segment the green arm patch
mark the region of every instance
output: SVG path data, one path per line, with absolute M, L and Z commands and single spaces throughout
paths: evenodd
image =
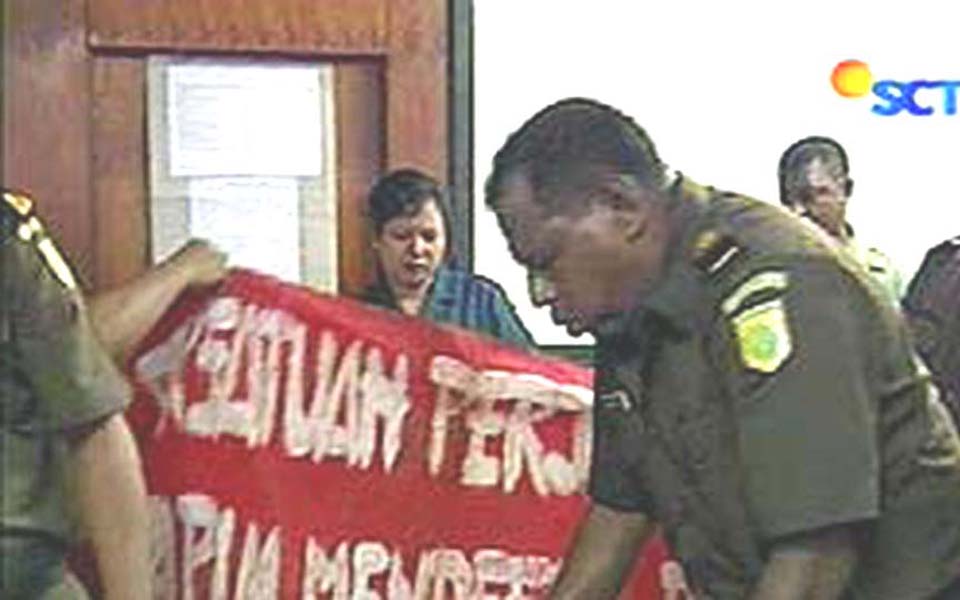
M 772 373 L 778 370 L 794 350 L 785 309 L 782 300 L 776 299 L 747 309 L 732 320 L 742 361 L 747 368 L 764 373 Z

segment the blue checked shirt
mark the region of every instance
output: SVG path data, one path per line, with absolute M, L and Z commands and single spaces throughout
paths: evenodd
M 492 280 L 444 265 L 438 268 L 427 300 L 422 306 L 420 316 L 431 321 L 453 325 L 479 332 L 524 349 L 534 349 L 536 345 L 500 286 Z M 371 304 L 390 309 L 396 309 L 396 305 L 388 288 L 383 284 L 377 284 L 367 289 L 362 299 Z

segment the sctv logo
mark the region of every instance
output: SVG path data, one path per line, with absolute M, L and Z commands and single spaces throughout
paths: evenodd
M 919 80 L 907 81 L 885 80 L 874 81 L 868 65 L 858 60 L 845 60 L 836 65 L 831 76 L 831 83 L 838 94 L 850 98 L 856 98 L 864 96 L 871 92 L 877 102 L 871 106 L 872 112 L 882 116 L 892 116 L 905 112 L 917 116 L 927 116 L 939 114 L 951 116 L 957 114 L 957 99 L 960 81 L 940 80 Z

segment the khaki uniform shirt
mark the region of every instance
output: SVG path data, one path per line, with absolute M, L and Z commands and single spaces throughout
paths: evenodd
M 2 512 L 0 516 L 0 542 L 3 548 L 4 597 L 18 597 L 17 586 L 36 585 L 47 576 L 39 572 L 56 565 L 71 537 L 70 507 L 64 484 L 68 446 L 65 436 L 125 408 L 130 397 L 127 384 L 95 337 L 87 317 L 84 303 L 71 274 L 25 198 L 8 200 L 6 193 L 0 201 L 0 364 L 0 459 L 2 463 Z
M 877 281 L 885 292 L 888 299 L 895 307 L 899 308 L 901 299 L 904 293 L 904 286 L 901 274 L 890 259 L 885 254 L 875 247 L 861 245 L 852 237 L 844 246 L 870 275 Z
M 746 598 L 760 578 L 772 544 L 782 537 L 833 525 L 857 523 L 863 546 L 847 597 L 867 600 L 925 599 L 960 574 L 960 447 L 955 429 L 929 385 L 929 377 L 913 353 L 903 324 L 880 290 L 851 259 L 783 210 L 763 202 L 701 189 L 680 201 L 685 225 L 661 283 L 643 303 L 600 336 L 595 408 L 595 433 L 590 492 L 596 502 L 621 511 L 640 511 L 659 521 L 699 598 Z

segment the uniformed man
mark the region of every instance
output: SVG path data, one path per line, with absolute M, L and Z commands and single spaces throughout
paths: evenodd
M 854 183 L 849 174 L 849 162 L 846 152 L 840 144 L 831 138 L 819 136 L 810 136 L 795 142 L 782 154 L 778 168 L 778 175 L 781 203 L 798 214 L 807 218 L 820 227 L 850 253 L 884 289 L 892 304 L 899 306 L 903 293 L 903 280 L 898 270 L 890 259 L 877 248 L 860 244 L 854 237 L 854 230 L 847 220 L 846 211 Z
M 150 598 L 147 525 L 149 520 L 138 454 L 121 412 L 129 401 L 129 389 L 95 332 L 101 333 L 111 354 L 122 358 L 186 285 L 215 281 L 225 273 L 223 255 L 204 243 L 189 243 L 178 255 L 138 280 L 100 297 L 88 311 L 71 270 L 36 215 L 33 200 L 22 194 L 3 191 L 0 206 L 0 449 L 3 497 L 0 532 L 0 598 L 84 599 L 86 593 L 64 567 L 64 557 L 76 533 L 88 536 L 94 552 L 105 598 L 131 600 Z
M 918 351 L 929 366 L 941 390 L 945 402 L 952 410 L 956 418 L 960 421 L 960 235 L 941 243 L 928 250 L 920 267 L 909 284 L 903 304 L 904 310 L 915 336 Z
M 599 359 L 594 410 L 594 448 L 589 492 L 594 502 L 580 526 L 553 591 L 553 598 L 601 599 L 615 596 L 637 550 L 659 523 L 699 598 L 790 598 L 896 600 L 957 597 L 960 572 L 960 448 L 957 433 L 931 390 L 927 374 L 913 353 L 902 320 L 861 269 L 816 230 L 777 206 L 701 187 L 665 169 L 644 131 L 625 115 L 592 100 L 568 99 L 547 107 L 524 124 L 496 154 L 485 200 L 496 213 L 515 258 L 533 272 L 538 304 L 550 305 L 553 318 L 574 333 L 591 331 L 597 334 Z

